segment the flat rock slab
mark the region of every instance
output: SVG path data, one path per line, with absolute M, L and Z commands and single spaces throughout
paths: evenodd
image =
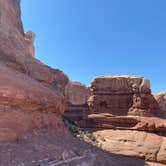
M 118 154 L 122 154 L 126 156 L 134 157 L 138 157 L 149 161 L 162 162 L 160 163 L 166 164 L 166 137 L 158 136 L 159 135 L 143 132 L 138 131 L 122 130 L 105 130 L 101 131 L 97 131 L 93 133 L 97 139 L 102 145 L 103 148 L 108 151 L 114 153 Z

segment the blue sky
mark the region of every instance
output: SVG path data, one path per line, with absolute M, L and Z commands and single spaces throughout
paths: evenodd
M 92 78 L 98 75 L 119 75 L 123 74 L 128 75 L 143 75 L 151 80 L 152 88 L 154 93 L 166 90 L 166 9 L 166 0 L 49 0 L 45 1 L 37 0 L 22 0 L 22 17 L 25 30 L 30 29 L 36 33 L 36 40 L 35 44 L 36 48 L 36 57 L 50 66 L 63 70 L 72 80 L 79 81 L 87 85 L 91 82 Z

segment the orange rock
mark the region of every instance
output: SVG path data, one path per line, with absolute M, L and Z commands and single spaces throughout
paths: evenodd
M 158 103 L 160 110 L 158 113 L 158 115 L 162 117 L 166 117 L 166 92 L 161 92 L 163 93 L 155 94 L 154 96 L 155 98 Z
M 0 73 L 1 77 L 0 82 L 0 104 L 4 104 L 8 105 L 17 106 L 30 109 L 31 110 L 48 110 L 48 111 L 60 113 L 64 111 L 65 105 L 63 96 L 59 93 L 58 92 L 56 93 L 52 91 L 52 90 L 48 88 L 43 86 L 43 85 L 31 78 L 23 74 L 13 70 L 5 66 L 0 64 Z
M 92 82 L 90 87 L 91 95 L 89 99 L 88 98 L 88 102 L 90 109 L 90 111 L 94 113 L 109 113 L 113 115 L 124 116 L 124 115 L 128 115 L 151 116 L 155 115 L 155 114 L 159 108 L 157 103 L 153 96 L 151 95 L 150 82 L 150 81 L 143 77 L 135 76 L 104 76 L 102 77 L 96 77 Z
M 98 131 L 94 132 L 94 134 L 97 139 L 102 145 L 103 148 L 108 151 L 114 153 L 118 154 L 122 154 L 126 156 L 137 157 L 142 158 L 146 160 L 160 162 L 166 164 L 166 146 L 165 141 L 166 143 L 166 139 L 165 137 L 157 136 L 159 135 L 144 132 L 136 131 L 124 130 L 126 131 L 120 130 L 104 130 L 102 131 Z

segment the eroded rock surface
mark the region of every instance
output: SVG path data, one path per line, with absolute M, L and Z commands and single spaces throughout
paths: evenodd
M 166 117 L 166 92 L 161 92 L 163 93 L 155 94 L 154 96 L 158 104 L 160 109 L 159 114 L 161 117 Z
M 90 87 L 91 93 L 91 95 L 88 101 L 89 106 L 91 112 L 100 113 L 109 113 L 113 115 L 128 115 L 128 114 L 132 115 L 153 116 L 157 110 L 158 109 L 158 105 L 153 96 L 151 95 L 150 82 L 149 80 L 143 77 L 133 76 L 111 76 L 109 77 L 96 77 L 93 81 Z
M 65 94 L 67 98 L 67 101 L 72 105 L 82 105 L 87 103 L 87 101 L 89 94 L 88 88 L 84 85 L 78 82 L 76 82 L 70 81 L 65 88 Z
M 158 136 L 159 135 L 143 132 L 138 131 L 122 130 L 102 130 L 104 131 L 100 131 L 94 132 L 94 134 L 98 140 L 98 141 L 102 143 L 103 148 L 107 150 L 108 151 L 118 154 L 122 154 L 128 156 L 137 157 L 145 159 L 151 161 L 162 162 L 160 163 L 166 164 L 166 137 Z
M 20 56 L 29 56 L 29 51 L 28 53 L 27 46 L 28 44 L 25 39 L 24 32 L 21 20 L 20 1 L 21 0 L 14 0 L 16 1 L 10 0 L 0 0 L 0 42 L 0 53 L 3 53 L 1 52 L 2 50 L 4 54 L 8 55 L 12 55 L 17 57 Z
M 2 105 L 1 103 L 0 108 L 0 144 L 4 143 L 8 143 L 11 142 L 16 143 L 19 139 L 23 137 L 28 133 L 32 133 L 34 134 L 47 132 L 48 133 L 66 133 L 66 131 L 63 122 L 59 113 L 56 113 L 38 110 L 39 111 L 33 111 L 27 108 L 22 108 L 6 105 Z
M 9 67 L 25 74 L 35 79 L 43 84 L 43 85 L 51 87 L 51 88 L 59 91 L 64 94 L 64 90 L 66 85 L 68 82 L 68 77 L 61 71 L 57 69 L 53 69 L 41 63 L 41 62 L 34 58 L 35 52 L 34 46 L 33 41 L 34 43 L 35 34 L 31 31 L 26 32 L 28 33 L 24 33 L 24 32 L 21 20 L 20 1 L 21 0 L 0 0 L 0 63 L 4 64 Z
M 64 98 L 60 93 L 55 93 L 50 89 L 46 87 L 45 88 L 42 84 L 35 80 L 21 73 L 11 69 L 1 64 L 0 65 L 0 77 L 1 75 L 0 84 L 0 104 L 4 104 L 14 106 L 25 108 L 27 108 L 31 110 L 44 110 L 53 112 L 57 112 L 59 113 L 64 112 L 65 103 Z
M 90 131 L 95 131 L 96 140 L 102 143 L 101 146 L 110 152 L 121 154 L 128 156 L 137 157 L 145 159 L 149 161 L 159 162 L 165 164 L 165 158 L 166 154 L 164 142 L 165 142 L 166 130 L 166 120 L 162 113 L 165 108 L 163 102 L 164 95 L 154 97 L 151 93 L 150 81 L 143 77 L 131 76 L 109 76 L 105 77 L 99 77 L 95 78 L 90 87 L 90 96 L 88 100 L 89 109 L 87 109 L 86 113 L 82 114 L 82 117 L 77 118 L 73 118 L 80 127 Z
M 87 102 L 88 98 L 90 94 L 89 88 L 84 85 L 78 82 L 76 82 L 70 81 L 65 88 L 65 94 L 67 101 L 66 110 L 63 115 L 66 119 L 73 121 L 75 120 L 79 120 L 84 117 L 87 113 L 89 109 Z
M 90 128 L 95 130 L 110 129 L 114 129 L 129 130 L 134 131 L 132 130 L 143 131 L 159 134 L 158 135 L 166 136 L 166 120 L 156 117 L 148 117 L 130 116 L 111 116 L 113 115 L 106 113 L 108 114 L 94 114 L 88 115 L 88 117 L 81 120 L 78 123 L 81 127 L 86 128 Z

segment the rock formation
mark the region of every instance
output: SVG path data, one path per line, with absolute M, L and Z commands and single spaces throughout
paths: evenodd
M 34 44 L 35 36 L 34 32 L 30 31 L 27 31 L 25 34 L 25 40 L 27 41 L 29 49 L 28 49 L 29 51 L 29 55 L 33 57 L 35 57 L 35 49 Z
M 61 114 L 65 109 L 65 105 L 64 88 L 68 81 L 67 76 L 61 71 L 52 69 L 44 65 L 30 55 L 29 42 L 33 45 L 34 34 L 30 31 L 24 35 L 24 32 L 21 20 L 20 5 L 20 0 L 0 0 L 0 77 L 1 75 L 0 84 L 0 112 L 1 116 L 0 121 L 0 129 L 1 141 L 6 142 L 9 140 L 11 141 L 15 141 L 25 134 L 29 132 L 36 132 L 44 129 L 48 129 L 56 131 L 65 131 L 63 123 L 61 118 Z M 55 121 L 51 121 L 54 117 Z
M 156 111 L 157 111 L 158 107 L 158 106 L 154 98 L 151 94 L 150 83 L 151 82 L 143 77 L 129 76 L 114 76 L 112 77 L 99 77 L 95 78 L 90 87 L 91 93 L 91 95 L 88 101 L 88 103 L 90 107 L 90 111 L 96 113 L 100 112 L 101 113 L 109 113 L 113 115 L 136 115 L 153 116 Z
M 0 165 L 11 166 L 16 166 L 20 165 L 29 166 L 34 166 L 38 165 L 51 166 L 55 165 L 60 166 L 79 166 L 93 166 L 98 165 L 102 166 L 111 165 L 117 166 L 121 165 L 126 166 L 131 165 L 138 166 L 145 165 L 145 161 L 140 159 L 123 157 L 119 155 L 104 152 L 88 144 L 78 140 L 72 137 L 64 126 L 61 116 L 65 109 L 66 97 L 65 97 L 67 89 L 67 93 L 68 103 L 75 105 L 85 104 L 86 94 L 83 99 L 79 97 L 80 93 L 75 92 L 75 86 L 69 85 L 69 79 L 63 72 L 57 69 L 53 69 L 43 64 L 34 57 L 34 47 L 33 43 L 35 34 L 30 31 L 25 34 L 22 26 L 20 8 L 20 0 L 0 0 L 0 78 L 1 76 L 0 83 Z M 70 89 L 71 88 L 74 94 L 78 95 L 77 100 L 73 99 Z M 82 88 L 81 93 L 84 92 L 84 88 Z
M 137 157 L 142 158 L 146 160 L 152 161 L 156 161 L 161 163 L 166 164 L 166 149 L 165 151 L 166 145 L 166 137 L 159 136 L 155 134 L 144 132 L 135 131 L 125 130 L 102 130 L 104 131 L 100 131 L 94 132 L 94 134 L 100 143 L 103 145 L 105 150 L 113 152 L 117 154 L 123 154 L 127 156 Z
M 66 110 L 63 115 L 65 118 L 71 121 L 79 120 L 83 117 L 85 116 L 86 115 L 83 115 L 87 113 L 89 108 L 87 102 L 89 95 L 89 89 L 84 85 L 78 82 L 76 82 L 70 81 L 65 88 L 65 95 L 67 99 L 67 103 Z
M 159 106 L 160 110 L 159 115 L 162 117 L 166 117 L 166 92 L 161 92 L 163 93 L 155 94 L 154 96 Z
M 70 81 L 65 88 L 65 94 L 67 98 L 67 100 L 70 104 L 71 105 L 83 105 L 87 103 L 88 95 L 89 97 L 88 88 L 84 85 L 82 85 L 82 84 L 78 82 L 74 82 Z
M 21 20 L 20 4 L 20 0 L 0 0 L 0 63 L 4 64 L 9 67 L 14 69 L 27 75 L 35 79 L 43 84 L 43 85 L 59 91 L 64 94 L 64 90 L 66 85 L 68 82 L 68 77 L 61 71 L 57 69 L 53 69 L 41 63 L 41 62 L 34 58 L 34 47 L 33 43 L 35 35 L 32 31 L 27 31 L 29 32 L 25 33 L 24 32 Z
M 89 97 L 87 101 L 89 107 L 83 114 L 79 113 L 73 119 L 72 115 L 67 117 L 71 120 L 74 120 L 81 128 L 88 129 L 95 135 L 96 139 L 101 145 L 103 149 L 113 153 L 120 154 L 133 157 L 138 157 L 146 160 L 158 162 L 166 164 L 166 151 L 165 147 L 166 125 L 166 120 L 161 112 L 161 107 L 163 111 L 165 108 L 163 102 L 164 95 L 156 96 L 155 97 L 151 94 L 151 90 L 150 81 L 144 77 L 132 76 L 109 76 L 105 77 L 99 77 L 95 78 L 90 87 Z

